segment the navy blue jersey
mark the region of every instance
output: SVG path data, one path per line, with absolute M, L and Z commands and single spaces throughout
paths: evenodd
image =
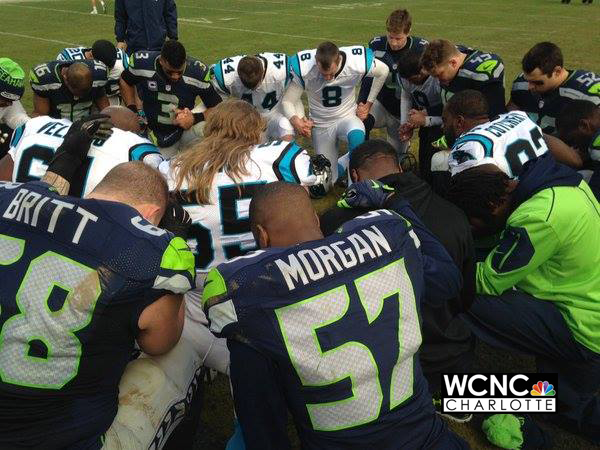
M 30 83 L 35 94 L 43 98 L 47 98 L 50 103 L 50 111 L 48 115 L 53 118 L 59 119 L 63 118 L 71 121 L 75 121 L 91 113 L 92 105 L 94 101 L 106 95 L 105 89 L 108 73 L 107 67 L 101 62 L 93 60 L 83 60 L 81 61 L 53 61 L 35 66 L 30 73 Z M 65 84 L 62 74 L 60 70 L 76 62 L 87 65 L 92 72 L 92 89 L 83 97 L 75 98 Z
M 128 67 L 128 58 L 126 53 L 121 49 L 116 49 L 116 59 L 114 67 L 109 69 L 105 89 L 108 96 L 116 96 L 120 94 L 119 79 L 123 70 Z M 77 61 L 86 60 L 86 53 L 91 52 L 92 48 L 80 47 L 72 47 L 70 48 L 65 48 L 57 55 L 56 59 L 60 61 Z
M 487 99 L 490 109 L 490 117 L 494 117 L 499 114 L 506 112 L 504 80 L 505 68 L 502 60 L 498 55 L 458 45 L 458 49 L 467 56 L 454 79 L 448 84 L 441 84 L 442 98 L 444 104 L 448 101 L 451 96 L 467 89 L 472 89 L 480 91 Z
M 285 448 L 274 443 L 281 428 L 275 426 L 281 411 L 276 410 L 277 400 L 284 398 L 296 424 L 303 449 L 371 448 L 386 449 L 411 448 L 431 448 L 444 430 L 443 423 L 435 414 L 417 354 L 421 341 L 419 305 L 424 287 L 424 261 L 419 249 L 420 243 L 408 221 L 389 210 L 378 210 L 351 220 L 330 237 L 286 248 L 272 248 L 255 252 L 223 263 L 209 273 L 204 287 L 203 302 L 214 333 L 230 340 L 232 377 L 236 407 L 249 448 Z M 272 363 L 259 383 L 244 381 L 260 357 Z M 255 388 L 265 390 L 264 398 L 256 399 Z M 261 440 L 272 445 L 259 446 Z M 238 343 L 246 349 L 236 349 Z M 254 351 L 256 358 L 247 355 Z
M 220 102 L 221 98 L 210 83 L 210 71 L 201 61 L 191 58 L 187 58 L 186 68 L 180 80 L 176 83 L 171 83 L 165 76 L 158 60 L 161 52 L 155 51 L 139 51 L 130 56 L 129 67 L 121 74 L 124 81 L 131 85 L 137 85 L 149 126 L 161 141 L 165 136 L 181 132 L 181 128 L 172 124 L 174 116 L 174 109 L 194 108 L 198 96 L 207 108 L 213 107 Z
M 385 108 L 388 112 L 397 117 L 400 117 L 400 96 L 395 93 L 399 88 L 397 81 L 397 70 L 399 61 L 410 52 L 422 53 L 428 42 L 422 38 L 414 36 L 409 36 L 406 44 L 401 50 L 391 50 L 388 45 L 387 36 L 379 36 L 372 39 L 369 43 L 369 47 L 373 52 L 375 57 L 385 63 L 389 68 L 389 74 L 386 83 L 378 94 L 377 99 Z M 362 84 L 359 96 L 360 101 L 366 101 L 372 82 L 372 78 L 366 78 Z
M 132 208 L 121 203 L 58 196 L 47 184 L 38 181 L 23 184 L 0 182 L 0 330 L 0 448 L 26 448 L 63 449 L 78 445 L 82 448 L 100 448 L 100 438 L 113 421 L 118 405 L 118 385 L 139 332 L 137 321 L 144 308 L 166 293 L 183 293 L 194 284 L 193 257 L 183 240 L 148 223 Z
M 522 73 L 516 78 L 512 85 L 511 96 L 511 102 L 515 104 L 519 110 L 525 111 L 536 124 L 540 126 L 545 133 L 552 134 L 556 133 L 555 121 L 567 104 L 574 100 L 586 100 L 600 107 L 600 74 L 584 70 L 572 70 L 562 85 L 555 89 L 543 94 L 534 93 L 528 89 L 528 83 Z

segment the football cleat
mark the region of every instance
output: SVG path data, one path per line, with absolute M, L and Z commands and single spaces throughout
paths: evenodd
M 316 155 L 311 157 L 311 173 L 316 176 L 316 180 L 314 184 L 308 187 L 311 198 L 315 199 L 324 198 L 331 187 L 332 183 L 331 164 L 329 160 L 323 155 Z

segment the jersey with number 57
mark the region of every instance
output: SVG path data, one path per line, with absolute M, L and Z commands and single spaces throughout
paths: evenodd
M 210 195 L 211 203 L 207 205 L 200 205 L 196 203 L 192 193 L 182 196 L 181 202 L 191 217 L 193 224 L 191 231 L 192 238 L 188 240 L 188 244 L 196 256 L 196 267 L 199 272 L 206 272 L 218 264 L 257 248 L 249 224 L 249 204 L 254 193 L 264 184 L 276 181 L 283 181 L 305 185 L 312 185 L 317 179 L 311 172 L 310 155 L 294 142 L 275 141 L 253 147 L 246 168 L 249 175 L 244 175 L 238 184 L 224 171 L 219 172 L 213 182 Z M 176 174 L 170 169 L 170 161 L 166 161 L 161 164 L 159 169 L 167 177 L 170 189 L 174 190 L 176 186 Z M 182 189 L 188 189 L 185 184 Z
M 289 80 L 289 68 L 287 55 L 283 53 L 273 53 L 266 52 L 256 55 L 262 63 L 265 71 L 263 80 L 254 90 L 248 89 L 241 81 L 237 71 L 238 64 L 245 55 L 237 56 L 224 59 L 212 66 L 213 84 L 219 93 L 223 96 L 230 96 L 250 102 L 263 115 L 268 115 L 279 103 Z
M 157 168 L 163 159 L 157 147 L 148 140 L 134 133 L 114 128 L 111 137 L 107 140 L 95 139 L 92 143 L 88 152 L 88 157 L 71 182 L 69 194 L 73 196 L 82 197 L 90 193 L 111 169 L 121 163 L 135 160 L 144 162 Z M 30 120 L 14 132 L 8 154 L 12 157 L 13 165 L 12 181 L 25 182 L 41 179 L 45 173 L 50 162 L 58 148 L 62 143 L 65 135 L 71 126 L 71 122 L 65 119 L 57 120 L 44 115 Z
M 188 57 L 186 61 L 186 66 L 182 76 L 177 82 L 171 83 L 166 77 L 158 60 L 160 51 L 138 51 L 130 56 L 128 68 L 123 71 L 122 78 L 128 84 L 137 86 L 149 127 L 161 139 L 182 129 L 172 123 L 175 116 L 174 109 L 194 108 L 198 96 L 207 108 L 215 107 L 221 100 L 211 84 L 209 70 L 201 61 Z
M 315 59 L 316 49 L 302 51 L 290 58 L 290 64 L 293 83 L 297 83 L 307 92 L 310 117 L 314 122 L 316 126 L 324 127 L 350 115 L 354 115 L 356 108 L 356 98 L 355 89 L 362 81 L 365 76 L 373 76 L 372 70 L 378 65 L 384 63 L 376 60 L 371 49 L 361 46 L 339 47 L 342 59 L 338 71 L 334 79 L 329 81 L 325 80 L 319 71 Z
M 251 401 L 243 388 L 237 389 L 237 367 L 254 368 L 252 353 L 268 367 L 264 402 L 269 407 L 253 406 L 254 415 L 238 412 L 247 427 L 274 434 L 269 410 L 283 401 L 292 413 L 304 449 L 376 448 L 382 450 L 433 448 L 444 427 L 441 419 L 436 416 L 417 355 L 422 339 L 419 318 L 419 304 L 424 286 L 423 262 L 418 242 L 408 221 L 391 211 L 379 210 L 346 222 L 339 231 L 323 239 L 285 248 L 272 248 L 261 250 L 223 264 L 209 273 L 204 287 L 203 302 L 213 333 L 231 340 L 246 353 L 232 349 L 232 381 L 236 398 L 243 404 Z
M 183 240 L 149 223 L 132 207 L 116 202 L 60 196 L 43 182 L 36 181 L 23 184 L 7 182 L 0 183 L 0 319 L 0 403 L 3 409 L 0 424 L 0 448 L 21 448 L 54 449 L 77 448 L 100 449 L 102 437 L 113 421 L 118 407 L 118 385 L 139 333 L 138 320 L 143 309 L 166 294 L 181 294 L 194 285 L 193 257 Z
M 120 91 L 119 84 L 120 76 L 124 69 L 128 67 L 128 58 L 126 53 L 121 49 L 116 49 L 116 59 L 114 67 L 108 71 L 108 75 L 106 87 L 106 92 L 108 96 L 118 96 Z M 65 48 L 57 55 L 56 60 L 63 61 L 77 61 L 86 60 L 85 53 L 92 49 L 81 46 L 79 47 Z
M 53 61 L 35 66 L 30 73 L 30 81 L 32 89 L 36 95 L 49 100 L 50 106 L 49 116 L 58 119 L 62 118 L 74 121 L 90 114 L 93 101 L 106 95 L 105 87 L 107 83 L 108 69 L 102 62 L 93 60 L 83 60 L 81 61 Z M 92 73 L 92 88 L 86 96 L 75 98 L 65 84 L 61 70 L 76 62 L 87 65 Z
M 547 152 L 548 147 L 543 137 L 542 130 L 523 111 L 513 111 L 506 114 L 500 115 L 497 119 L 477 126 L 458 138 L 452 148 L 449 158 L 449 166 L 452 175 L 473 167 L 485 164 L 494 164 L 511 177 L 515 178 L 519 176 L 525 163 Z

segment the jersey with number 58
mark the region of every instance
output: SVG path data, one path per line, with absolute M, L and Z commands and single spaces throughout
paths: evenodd
M 256 413 L 244 415 L 246 426 L 273 433 L 268 409 L 284 400 L 293 416 L 303 448 L 310 449 L 370 448 L 385 449 L 437 448 L 435 444 L 444 427 L 440 418 L 436 417 L 417 355 L 422 340 L 419 319 L 419 303 L 423 289 L 423 261 L 411 226 L 404 218 L 385 209 L 360 216 L 344 224 L 340 230 L 326 238 L 289 247 L 261 250 L 220 265 L 207 276 L 202 301 L 214 333 L 251 348 L 247 353 L 232 353 L 232 379 L 235 395 L 242 405 L 250 401 L 243 388 L 236 389 L 236 367 L 254 367 L 253 359 L 243 363 L 253 353 L 270 368 L 264 371 L 273 375 L 263 382 L 274 391 L 264 395 L 269 408 L 255 407 Z
M 210 195 L 211 203 L 207 205 L 198 205 L 192 196 L 182 196 L 181 202 L 191 217 L 193 224 L 191 232 L 193 237 L 187 243 L 196 255 L 196 267 L 199 272 L 206 272 L 218 264 L 257 248 L 249 224 L 249 206 L 252 196 L 261 185 L 276 181 L 283 181 L 311 186 L 317 178 L 310 171 L 310 155 L 294 142 L 275 141 L 256 146 L 251 151 L 249 160 L 246 166 L 248 175 L 243 176 L 239 185 L 224 171 L 219 172 L 213 182 Z M 161 172 L 167 176 L 170 189 L 174 190 L 176 186 L 176 175 L 171 171 L 169 160 L 160 165 Z
M 37 181 L 23 184 L 7 182 L 0 183 L 0 328 L 0 403 L 3 409 L 0 424 L 0 448 L 21 448 L 54 449 L 77 448 L 98 449 L 102 447 L 102 437 L 113 421 L 118 407 L 118 385 L 133 350 L 141 311 L 165 294 L 182 294 L 194 285 L 193 257 L 183 240 L 149 223 L 133 208 L 122 203 L 60 196 L 44 183 Z
M 449 158 L 449 166 L 452 175 L 473 167 L 485 164 L 494 164 L 511 177 L 518 177 L 524 164 L 531 159 L 535 158 L 547 152 L 548 148 L 544 139 L 542 131 L 523 111 L 514 111 L 501 115 L 497 119 L 477 126 L 458 138 L 452 148 Z
M 308 98 L 310 118 L 314 121 L 316 126 L 324 127 L 355 113 L 356 107 L 356 98 L 355 89 L 362 81 L 365 76 L 373 76 L 372 72 L 376 65 L 385 63 L 376 60 L 371 49 L 360 46 L 353 46 L 349 47 L 340 47 L 339 50 L 342 58 L 338 72 L 333 80 L 326 81 L 319 71 L 315 59 L 316 49 L 302 51 L 290 58 L 290 64 L 293 82 L 298 84 L 306 91 Z
M 237 71 L 238 64 L 245 55 L 231 57 L 221 60 L 212 67 L 213 77 L 213 85 L 222 96 L 230 96 L 247 101 L 257 108 L 262 115 L 268 115 L 279 103 L 289 80 L 288 58 L 286 54 L 265 52 L 256 55 L 262 63 L 265 73 L 262 82 L 253 90 L 247 88 L 241 81 Z
M 83 197 L 93 190 L 96 186 L 112 168 L 121 163 L 135 160 L 142 161 L 154 167 L 158 166 L 163 159 L 157 147 L 148 140 L 134 133 L 114 128 L 111 137 L 107 140 L 96 139 L 91 144 L 87 159 L 75 176 L 71 183 L 69 194 L 74 196 Z M 65 119 L 58 120 L 45 116 L 40 116 L 29 121 L 14 132 L 8 153 L 13 159 L 13 181 L 24 182 L 41 179 L 45 173 L 49 164 L 57 149 L 62 143 L 65 135 L 71 126 L 71 122 Z

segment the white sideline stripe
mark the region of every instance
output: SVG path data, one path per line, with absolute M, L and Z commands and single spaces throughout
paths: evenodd
M 384 24 L 386 19 L 367 19 L 343 17 L 287 13 L 276 11 L 252 11 L 233 9 L 202 7 L 182 4 L 178 4 L 178 8 L 197 9 L 208 11 L 213 11 L 233 13 L 238 13 L 254 15 L 271 15 L 280 16 L 301 17 L 320 20 L 353 21 L 358 22 Z M 514 34 L 529 35 L 529 33 L 523 31 L 519 31 L 514 28 L 497 26 L 487 26 L 469 25 L 425 22 L 419 21 L 416 25 L 419 27 L 433 27 L 437 29 L 442 26 L 452 28 L 492 29 L 490 30 L 510 31 Z
M 178 22 L 182 22 L 188 24 L 205 28 L 220 30 L 237 31 L 242 32 L 259 34 L 275 36 L 307 39 L 323 41 L 328 40 L 335 40 L 340 43 L 352 43 L 352 41 L 339 39 L 331 37 L 321 37 L 301 35 L 286 34 L 282 33 L 255 30 L 240 28 L 224 27 L 207 24 L 203 21 L 207 19 L 178 18 Z M 15 4 L 8 4 L 7 6 L 23 8 L 46 11 L 50 11 L 64 13 L 89 16 L 89 13 L 53 8 L 47 8 Z M 98 18 L 103 17 L 114 21 L 114 19 L 111 15 L 100 15 L 94 16 Z
M 58 40 L 43 38 L 28 35 L 13 33 L 6 32 L 0 31 L 0 35 L 5 35 L 24 38 L 36 40 L 53 43 L 57 43 L 67 45 L 76 45 L 75 43 Z M 3 1 L 1 0 L 0 0 L 1 3 Z

